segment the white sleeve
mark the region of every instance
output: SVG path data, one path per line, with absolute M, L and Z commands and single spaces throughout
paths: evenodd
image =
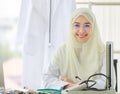
M 46 88 L 60 89 L 61 89 L 66 85 L 70 83 L 65 82 L 60 79 L 60 72 L 58 67 L 55 63 L 51 63 L 48 68 L 47 73 L 46 71 L 43 75 L 43 87 Z
M 101 75 L 99 79 L 95 80 L 96 82 L 96 84 L 92 87 L 94 88 L 101 89 L 105 89 L 106 85 L 106 80 L 107 78 L 106 77 Z M 104 55 L 102 62 L 104 63 L 102 63 L 102 67 L 100 73 L 104 74 L 105 76 L 106 74 L 106 59 Z M 90 82 L 89 86 L 91 84 Z

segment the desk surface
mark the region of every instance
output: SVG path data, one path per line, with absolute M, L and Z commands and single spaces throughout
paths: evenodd
M 104 91 L 67 91 L 61 93 L 63 94 L 120 94 L 120 93 L 117 93 L 113 90 L 108 90 Z

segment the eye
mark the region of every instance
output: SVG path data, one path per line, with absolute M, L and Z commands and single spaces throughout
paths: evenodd
M 90 29 L 90 24 L 85 24 L 84 26 L 84 30 L 86 30 L 86 31 Z
M 80 27 L 80 25 L 79 24 L 75 24 L 74 27 L 74 29 L 79 29 Z
M 80 27 L 80 25 L 76 24 L 77 25 L 73 25 L 76 27 Z

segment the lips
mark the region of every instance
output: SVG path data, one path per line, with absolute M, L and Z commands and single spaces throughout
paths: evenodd
M 79 38 L 86 38 L 84 37 L 88 36 L 88 34 L 86 34 L 81 36 L 79 35 L 78 34 Z

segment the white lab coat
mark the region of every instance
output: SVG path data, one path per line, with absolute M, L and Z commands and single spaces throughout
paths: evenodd
M 63 42 L 65 42 L 67 38 L 67 34 L 69 33 L 69 28 L 70 18 L 72 13 L 76 7 L 75 2 L 75 0 L 51 0 L 51 6 L 52 4 L 51 9 L 52 7 L 51 14 L 51 30 L 50 39 L 51 40 L 49 44 L 49 41 L 46 41 L 47 45 L 45 51 L 45 56 L 46 56 L 44 60 L 45 60 L 44 62 L 44 66 L 43 70 L 44 72 L 47 71 L 47 66 L 48 68 L 49 62 L 50 62 L 53 55 L 57 48 L 63 44 L 65 43 Z M 48 37 L 49 36 L 49 32 L 48 31 L 47 35 Z M 47 39 L 45 40 L 49 40 L 47 36 Z
M 43 83 L 45 89 L 46 88 L 50 88 L 59 89 L 63 89 L 64 86 L 70 83 L 66 82 L 65 82 L 61 80 L 61 75 L 60 74 L 61 72 L 57 64 L 56 64 L 53 60 L 50 64 L 47 72 L 44 72 L 44 77 L 43 75 L 44 83 L 43 81 L 44 85 Z M 96 81 L 96 84 L 92 87 L 100 89 L 105 89 L 106 81 L 106 77 L 102 76 L 98 79 L 94 81 Z M 106 75 L 106 60 L 104 55 L 101 61 L 102 63 L 102 65 L 100 73 L 102 73 Z M 94 83 L 89 83 L 89 85 L 92 85 Z
M 49 14 L 50 0 L 22 0 L 22 4 L 20 18 L 18 29 L 19 29 L 18 34 L 21 38 L 22 35 L 24 37 L 19 41 L 23 42 L 24 46 L 23 47 L 23 60 L 22 79 L 22 86 L 25 87 L 32 89 L 37 89 L 43 87 L 41 86 L 42 80 L 42 71 L 43 69 L 46 70 L 48 64 L 51 57 L 54 52 L 55 48 L 64 41 L 65 41 L 67 32 L 68 30 L 68 21 L 72 12 L 75 7 L 75 1 L 73 0 L 64 0 L 51 0 L 52 2 L 52 22 L 51 28 L 52 26 L 51 32 L 52 30 L 51 40 L 51 44 L 49 47 L 49 39 Z M 44 64 L 44 68 L 43 66 Z

